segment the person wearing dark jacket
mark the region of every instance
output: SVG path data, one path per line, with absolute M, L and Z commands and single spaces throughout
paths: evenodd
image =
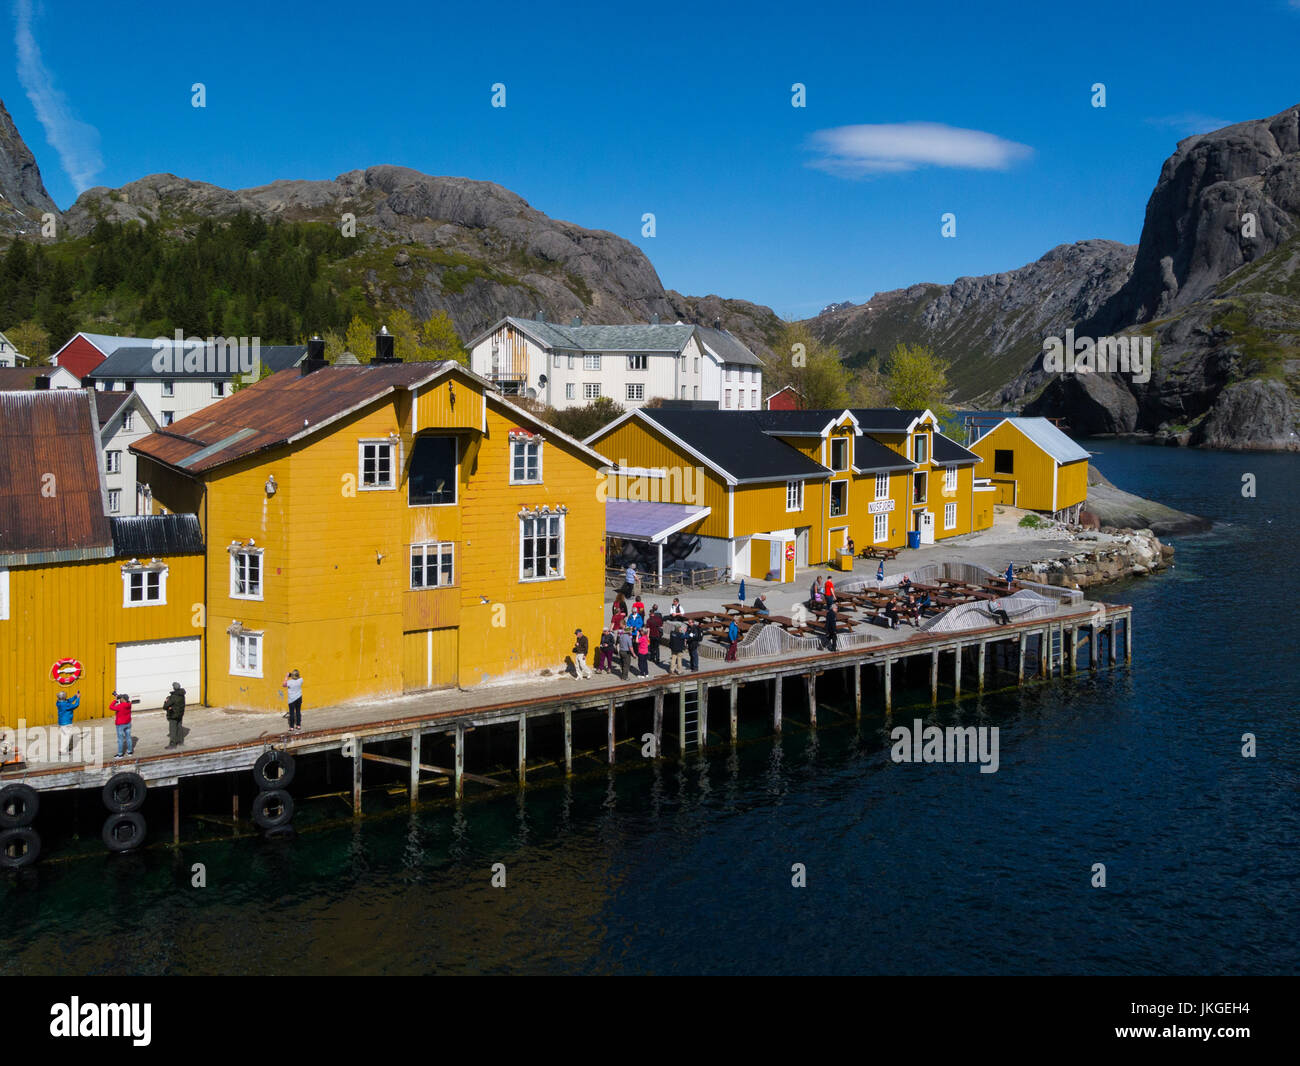
M 838 651 L 837 634 L 837 615 L 833 606 L 826 611 L 825 620 L 825 634 L 828 650 L 833 651 Z
M 686 648 L 686 642 L 681 625 L 674 625 L 669 635 L 670 666 L 669 673 L 673 675 L 680 675 L 682 671 L 682 656 Z
M 647 622 L 647 627 L 650 639 L 650 653 L 651 661 L 657 665 L 661 665 L 661 658 L 660 643 L 663 632 L 664 620 L 657 604 L 653 604 Z
M 692 672 L 698 672 L 699 666 L 699 646 L 702 640 L 703 634 L 697 622 L 692 619 L 686 631 L 686 642 L 689 653 L 690 665 Z
M 182 723 L 185 707 L 185 700 L 186 690 L 182 688 L 178 682 L 173 682 L 172 688 L 165 699 L 163 706 L 168 724 L 169 734 L 169 742 L 167 747 L 171 748 L 183 745 L 183 732 Z
M 728 626 L 728 639 L 729 643 L 725 657 L 725 661 L 737 661 L 737 644 L 739 637 L 739 627 L 736 620 L 732 619 Z
M 620 675 L 625 681 L 628 677 L 633 650 L 631 635 L 627 629 L 621 629 L 618 634 L 617 642 L 620 666 Z
M 588 639 L 579 627 L 575 632 L 575 644 L 572 650 L 574 659 L 576 676 L 581 679 L 593 677 L 591 671 L 587 664 L 586 659 L 589 649 Z

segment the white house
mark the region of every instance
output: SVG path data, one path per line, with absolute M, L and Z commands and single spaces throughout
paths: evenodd
M 107 493 L 107 511 L 110 516 L 150 514 L 151 508 L 137 483 L 135 455 L 130 451 L 130 444 L 158 430 L 158 424 L 136 391 L 95 391 L 100 447 L 103 455 Z
M 604 395 L 632 410 L 655 398 L 707 402 L 725 409 L 758 409 L 762 399 L 762 364 L 758 357 L 728 331 L 678 322 L 674 324 L 584 325 L 577 318 L 566 327 L 536 319 L 507 317 L 468 343 L 471 370 L 496 384 L 504 394 L 529 396 L 559 409 L 585 405 Z
M 71 372 L 61 367 L 0 367 L 0 391 L 29 390 L 61 390 L 81 388 L 81 383 Z
M 192 370 L 185 370 L 181 355 L 170 365 L 164 360 L 164 370 L 157 369 L 157 351 L 149 341 L 143 346 L 120 346 L 87 374 L 85 380 L 98 391 L 137 392 L 159 427 L 165 427 L 231 394 L 234 379 L 241 376 L 233 360 L 225 364 L 236 369 L 216 369 L 216 364 Z M 306 345 L 262 346 L 259 350 L 260 363 L 273 373 L 296 366 L 306 355 Z
M 0 331 L 0 367 L 12 368 L 29 363 L 29 358 L 18 352 L 16 348 L 6 335 Z

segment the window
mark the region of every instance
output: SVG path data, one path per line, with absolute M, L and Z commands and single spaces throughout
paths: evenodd
M 751 407 L 756 408 L 758 407 L 758 390 L 754 388 L 751 392 Z
M 211 394 L 213 398 L 222 398 L 225 394 L 225 383 L 221 381 L 215 381 L 211 383 Z
M 567 356 L 568 362 L 568 369 L 575 369 L 576 365 L 576 356 L 571 354 Z
M 630 383 L 626 385 L 626 399 L 630 401 L 640 401 L 644 399 L 644 384 L 640 383 Z
M 259 600 L 263 599 L 262 575 L 263 571 L 262 551 L 254 549 L 231 551 L 231 583 L 230 594 L 232 598 Z
M 914 438 L 914 451 L 913 460 L 918 463 L 922 463 L 928 460 L 928 436 L 924 434 L 917 434 Z
M 360 441 L 359 445 L 360 487 L 365 490 L 395 489 L 394 470 L 394 443 L 390 441 Z
M 957 488 L 958 472 L 955 467 L 944 470 L 943 488 L 945 492 L 955 492 Z
M 150 567 L 127 565 L 122 568 L 124 588 L 124 607 L 131 607 L 147 605 L 162 605 L 166 603 L 166 583 L 167 571 L 166 567 Z
M 875 477 L 875 489 L 874 498 L 877 500 L 883 500 L 888 498 L 889 494 L 889 475 L 886 473 L 877 473 Z
M 914 503 L 925 503 L 927 496 L 926 492 L 927 486 L 926 482 L 927 476 L 925 472 L 918 472 L 914 474 L 914 490 L 913 499 Z
M 745 390 L 739 389 L 737 392 L 737 408 L 741 410 L 744 406 L 744 402 Z
M 725 375 L 725 381 L 729 383 L 732 381 L 732 368 L 730 364 L 726 364 L 724 373 Z
M 847 499 L 848 481 L 836 481 L 831 483 L 830 490 L 830 513 L 831 517 L 843 516 L 847 511 Z
M 727 388 L 724 392 L 724 407 L 729 409 L 731 406 L 731 390 Z
M 243 632 L 231 635 L 230 670 L 231 675 L 262 677 L 262 633 Z
M 699 400 L 699 386 L 693 386 L 693 394 L 692 398 L 695 400 Z
M 9 576 L 8 568 L 0 570 L 0 620 L 8 620 L 10 615 Z
M 848 469 L 848 459 L 849 441 L 846 437 L 831 438 L 830 445 L 831 470 L 840 472 Z
M 108 503 L 108 514 L 120 514 L 121 489 L 111 489 L 107 491 Z
M 170 397 L 174 396 L 174 381 L 165 380 L 161 382 L 161 395 L 164 397 Z
M 458 458 L 458 443 L 456 438 L 448 436 L 421 436 L 415 442 L 411 458 L 408 481 L 408 506 L 452 505 L 457 502 Z
M 174 411 L 164 410 L 161 413 L 163 426 L 169 426 L 173 424 L 175 420 L 175 415 Z
M 561 369 L 562 365 L 562 357 L 558 352 L 554 354 L 552 363 L 553 369 Z
M 541 459 L 542 441 L 517 439 L 511 441 L 511 469 L 510 484 L 537 483 L 542 482 L 542 464 Z
M 450 586 L 454 584 L 454 545 L 449 542 L 415 544 L 411 545 L 411 589 L 420 589 Z
M 560 578 L 564 577 L 563 515 L 542 515 L 520 518 L 520 580 L 536 580 Z
M 995 449 L 994 456 L 994 473 L 1001 474 L 1014 475 L 1014 452 L 1010 450 Z
M 600 370 L 601 358 L 600 354 L 586 354 L 583 358 L 583 370 Z
M 565 398 L 571 400 L 576 398 L 576 384 L 570 382 L 565 384 Z
M 648 369 L 648 356 L 644 354 L 628 355 L 628 369 L 632 371 L 643 371 Z
M 125 391 L 125 382 L 121 381 L 114 381 L 112 384 L 111 391 Z
M 873 543 L 880 543 L 887 540 L 888 532 L 888 515 L 884 513 L 880 513 L 873 516 Z
M 683 401 L 687 398 L 686 396 L 687 386 L 683 384 L 680 389 L 680 397 Z
M 694 373 L 698 375 L 699 373 L 699 358 L 697 355 L 694 359 Z
M 131 431 L 134 427 L 134 412 L 128 411 L 123 415 L 122 429 L 126 431 Z
M 583 394 L 585 399 L 589 400 L 593 400 L 597 398 L 601 395 L 600 384 L 588 382 L 583 384 Z
M 955 529 L 957 520 L 957 505 L 954 503 L 947 503 L 944 508 L 944 529 Z
M 791 481 L 787 483 L 787 495 L 786 512 L 801 511 L 803 507 L 804 481 Z
M 685 372 L 687 368 L 687 355 L 683 352 L 680 357 L 680 369 Z
M 112 474 L 121 473 L 121 458 L 122 454 L 120 450 L 111 450 L 105 452 L 106 464 L 106 472 Z

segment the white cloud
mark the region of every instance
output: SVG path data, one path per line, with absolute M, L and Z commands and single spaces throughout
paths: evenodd
M 1148 124 L 1171 128 L 1185 136 L 1190 136 L 1210 132 L 1232 125 L 1233 121 L 1196 112 L 1185 112 L 1176 114 L 1146 119 Z M 1300 5 L 1300 0 L 1295 1 Z
M 843 126 L 817 131 L 811 136 L 811 145 L 820 155 L 807 165 L 841 176 L 850 177 L 911 171 L 926 166 L 988 170 L 1004 170 L 1034 154 L 1031 148 L 982 131 L 961 129 L 938 123 L 912 122 L 893 124 Z
M 94 184 L 94 179 L 103 166 L 99 148 L 100 140 L 98 131 L 94 127 L 75 118 L 63 94 L 54 86 L 52 76 L 44 65 L 32 29 L 32 0 L 15 0 L 16 27 L 15 38 L 18 77 L 46 134 L 47 140 L 58 154 L 62 166 L 78 193 Z

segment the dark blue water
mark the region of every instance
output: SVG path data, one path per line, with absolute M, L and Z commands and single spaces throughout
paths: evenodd
M 814 736 L 793 722 L 782 742 L 758 740 L 702 761 L 597 775 L 454 808 L 437 805 L 307 832 L 284 844 L 250 839 L 151 849 L 133 856 L 52 861 L 0 884 L 0 973 L 345 973 L 490 972 L 601 973 L 1295 973 L 1298 967 L 1300 744 L 1294 566 L 1300 513 L 1296 456 L 1217 454 L 1094 441 L 1100 468 L 1120 486 L 1217 520 L 1212 533 L 1178 539 L 1174 570 L 1107 588 L 1102 597 L 1135 604 L 1135 665 L 974 700 L 940 712 L 939 720 L 999 725 L 1001 769 L 985 776 L 973 766 L 892 764 L 880 716 L 823 728 Z M 1107 888 L 1090 887 L 1093 863 L 1106 864 Z M 507 888 L 490 887 L 491 865 L 506 865 Z M 1257 476 L 1257 498 L 1241 497 L 1242 473 Z M 195 862 L 206 866 L 207 888 L 189 886 Z M 1257 737 L 1257 758 L 1241 757 L 1243 733 Z M 807 888 L 791 887 L 793 863 L 805 864 Z

